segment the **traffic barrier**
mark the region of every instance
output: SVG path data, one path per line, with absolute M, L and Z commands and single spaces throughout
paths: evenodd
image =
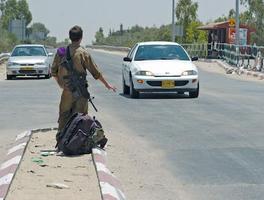
M 128 47 L 119 47 L 115 46 L 101 45 L 87 45 L 86 48 L 96 49 L 100 49 L 110 51 L 116 51 L 127 52 L 131 49 Z

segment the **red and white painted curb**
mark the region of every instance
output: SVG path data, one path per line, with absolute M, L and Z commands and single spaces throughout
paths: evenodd
M 124 200 L 126 199 L 121 187 L 121 185 L 119 181 L 111 172 L 106 166 L 106 159 L 107 155 L 105 151 L 99 148 L 94 148 L 92 151 L 93 159 L 97 173 L 99 183 L 101 191 L 102 200 Z
M 15 143 L 13 147 L 9 149 L 4 163 L 0 167 L 0 200 L 4 200 L 7 195 L 9 188 L 21 162 L 23 156 L 32 134 L 38 132 L 45 132 L 53 130 L 57 130 L 57 128 L 48 128 L 44 129 L 38 129 L 24 132 L 18 135 L 17 135 Z M 106 152 L 103 150 L 95 147 L 92 151 L 92 155 L 98 179 L 100 185 L 101 193 L 102 200 L 126 200 L 125 196 L 121 189 L 120 183 L 116 177 L 107 169 L 106 164 Z
M 0 166 L 0 200 L 4 200 L 8 192 L 10 186 L 20 163 L 25 150 L 29 140 L 32 133 L 32 131 L 25 131 L 17 136 L 15 142 L 14 147 L 8 150 L 6 161 Z

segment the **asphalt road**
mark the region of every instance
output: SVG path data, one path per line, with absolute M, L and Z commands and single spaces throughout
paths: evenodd
M 124 152 L 136 156 L 138 163 L 144 163 L 149 166 L 144 168 L 143 164 L 135 164 L 129 168 L 138 168 L 136 174 L 122 168 L 128 161 L 125 154 L 123 158 L 119 158 L 119 162 L 110 163 L 123 184 L 129 199 L 148 200 L 169 199 L 173 200 L 180 199 L 202 200 L 213 199 L 219 200 L 226 199 L 238 200 L 245 199 L 263 199 L 264 193 L 264 101 L 264 83 L 251 82 L 232 79 L 225 76 L 200 70 L 200 97 L 196 99 L 189 99 L 187 95 L 167 94 L 143 94 L 140 99 L 132 99 L 122 95 L 121 76 L 121 68 L 122 56 L 107 54 L 100 52 L 92 52 L 95 59 L 109 81 L 118 88 L 118 92 L 115 94 L 105 89 L 100 83 L 93 80 L 89 77 L 91 87 L 89 91 L 96 96 L 95 102 L 100 113 L 107 113 L 107 118 L 103 119 L 105 125 L 118 132 L 122 128 L 124 137 L 119 140 L 120 144 L 124 138 L 129 139 L 126 143 L 131 144 L 127 146 Z M 15 135 L 25 130 L 41 127 L 56 126 L 59 98 L 59 89 L 53 80 L 22 79 L 18 80 L 0 82 L 0 103 L 1 107 L 0 114 L 0 152 L 3 156 L 7 147 L 14 139 Z M 149 144 L 148 149 L 135 142 L 139 139 Z M 162 160 L 157 159 L 151 152 L 162 152 Z M 135 180 L 141 179 L 140 184 Z M 118 146 L 116 142 L 113 146 Z

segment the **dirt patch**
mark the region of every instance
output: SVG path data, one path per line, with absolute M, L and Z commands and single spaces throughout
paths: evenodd
M 54 143 L 55 133 L 50 131 L 45 133 L 37 133 L 33 135 L 22 161 L 8 194 L 6 200 L 15 200 L 19 198 L 21 200 L 41 200 L 54 199 L 58 200 L 73 199 L 77 200 L 90 199 L 97 200 L 101 199 L 98 183 L 94 166 L 92 162 L 91 155 L 87 155 L 75 157 L 65 157 L 54 155 L 42 156 L 40 152 L 43 150 L 50 150 L 54 149 L 55 141 Z M 62 186 L 62 189 L 56 188 Z

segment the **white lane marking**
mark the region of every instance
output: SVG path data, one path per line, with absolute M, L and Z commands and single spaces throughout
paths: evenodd
M 0 178 L 0 187 L 2 185 L 6 185 L 10 184 L 14 175 L 15 174 L 7 174 L 7 175 Z
M 31 135 L 31 131 L 26 131 L 22 133 L 18 135 L 17 134 L 16 141 L 21 139 L 27 136 L 30 136 Z
M 109 169 L 105 168 L 107 167 L 101 163 L 96 163 L 97 171 L 99 171 L 97 172 L 102 171 L 112 176 L 113 176 Z
M 92 150 L 93 154 L 98 154 L 103 156 L 107 156 L 106 152 L 97 148 L 93 148 Z
M 102 182 L 100 182 L 100 183 L 102 190 L 103 195 L 107 195 L 107 194 L 112 196 L 116 198 L 118 200 L 125 200 L 125 196 L 123 192 L 120 190 L 114 187 L 108 183 Z
M 6 169 L 7 168 L 15 164 L 18 165 L 22 157 L 23 156 L 17 156 L 7 161 L 1 165 L 0 170 Z
M 7 154 L 8 155 L 18 150 L 23 149 L 24 149 L 27 143 L 22 143 L 10 149 L 9 150 Z

